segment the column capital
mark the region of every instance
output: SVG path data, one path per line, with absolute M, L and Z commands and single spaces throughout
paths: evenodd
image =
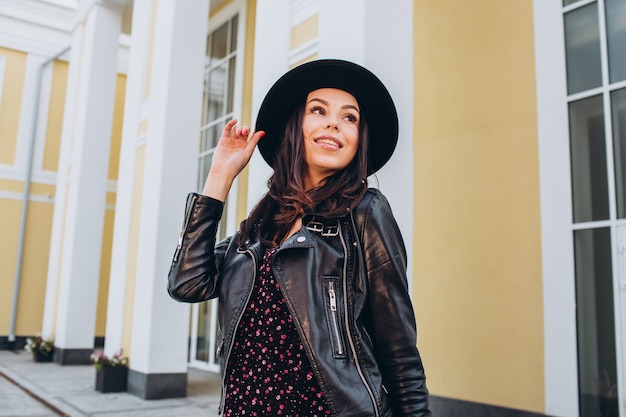
M 76 18 L 76 22 L 79 22 L 85 19 L 86 16 L 92 11 L 94 7 L 98 6 L 102 6 L 108 8 L 121 12 L 124 7 L 128 4 L 130 0 L 79 0 L 77 9 Z

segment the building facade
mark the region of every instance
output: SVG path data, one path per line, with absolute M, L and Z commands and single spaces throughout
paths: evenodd
M 94 347 L 102 346 L 109 355 L 121 349 L 130 359 L 129 392 L 146 399 L 185 396 L 188 366 L 216 372 L 216 302 L 190 305 L 173 302 L 165 291 L 167 273 L 180 231 L 186 193 L 201 189 L 222 125 L 232 117 L 252 126 L 260 103 L 272 83 L 292 66 L 317 58 L 344 58 L 368 67 L 386 83 L 400 113 L 400 141 L 392 160 L 369 182 L 389 198 L 410 255 L 409 276 L 418 324 L 418 345 L 423 355 L 435 416 L 485 416 L 626 417 L 626 192 L 624 164 L 626 153 L 626 0 L 443 1 L 307 0 L 0 0 L 0 348 L 20 347 L 25 337 L 40 334 L 53 339 L 58 366 L 88 362 Z M 270 170 L 257 153 L 229 194 L 219 233 L 230 235 L 264 191 Z

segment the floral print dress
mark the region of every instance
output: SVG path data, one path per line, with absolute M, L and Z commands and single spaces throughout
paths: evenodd
M 327 416 L 331 414 L 304 348 L 278 283 L 273 275 L 271 267 L 277 248 L 267 248 L 255 280 L 251 298 L 238 326 L 227 370 L 224 416 L 263 416 L 316 417 Z

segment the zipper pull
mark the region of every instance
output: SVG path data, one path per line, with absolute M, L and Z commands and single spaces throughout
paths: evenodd
M 330 310 L 333 312 L 337 312 L 336 295 L 334 288 L 334 284 L 333 282 L 329 282 L 329 286 L 328 290 L 330 305 Z
M 180 251 L 182 247 L 184 232 L 185 231 L 184 229 L 180 231 L 178 240 L 177 249 L 176 249 L 174 257 L 173 262 L 176 262 L 178 258 Z

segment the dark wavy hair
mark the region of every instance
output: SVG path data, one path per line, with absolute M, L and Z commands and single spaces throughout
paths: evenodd
M 254 239 L 257 231 L 263 244 L 267 246 L 273 246 L 283 241 L 287 236 L 294 222 L 300 217 L 311 214 L 326 219 L 341 217 L 354 208 L 362 199 L 367 189 L 367 157 L 368 131 L 365 118 L 361 117 L 359 128 L 359 141 L 357 151 L 354 158 L 346 168 L 326 178 L 320 187 L 305 191 L 304 184 L 305 154 L 302 127 L 305 104 L 303 99 L 300 106 L 295 109 L 286 125 L 283 140 L 274 159 L 274 171 L 268 181 L 268 191 L 251 211 L 249 217 L 240 224 L 239 244 L 243 245 L 245 241 Z

